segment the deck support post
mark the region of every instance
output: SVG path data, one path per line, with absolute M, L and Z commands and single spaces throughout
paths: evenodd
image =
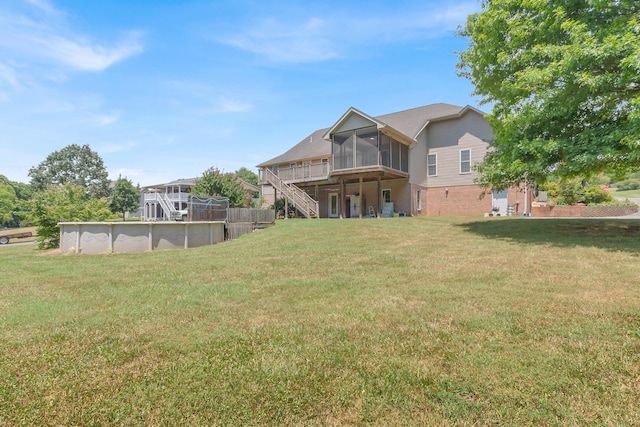
M 378 205 L 377 218 L 381 218 L 381 212 L 383 207 L 381 197 L 382 199 L 381 190 L 381 177 L 378 177 L 377 184 L 377 195 Z
M 288 199 L 285 195 L 284 200 L 284 219 L 288 219 Z
M 363 205 L 364 201 L 363 194 L 363 179 L 361 176 L 359 179 L 359 196 L 360 200 L 359 207 L 359 219 L 363 219 Z
M 346 201 L 346 184 L 344 180 L 344 177 L 340 177 L 340 219 L 342 219 L 346 218 L 346 207 L 345 209 Z

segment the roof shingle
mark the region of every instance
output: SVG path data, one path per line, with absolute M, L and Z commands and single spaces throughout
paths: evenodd
M 438 103 L 374 117 L 377 120 L 386 124 L 405 135 L 413 140 L 429 121 L 456 115 L 460 113 L 465 107 L 458 106 L 444 103 Z M 284 153 L 256 166 L 263 167 L 273 165 L 294 162 L 316 158 L 329 156 L 331 153 L 331 143 L 323 138 L 331 127 L 317 130 Z

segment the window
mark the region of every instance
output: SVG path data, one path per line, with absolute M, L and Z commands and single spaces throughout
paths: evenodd
M 333 170 L 367 167 L 380 165 L 404 172 L 409 172 L 409 147 L 383 134 L 379 133 L 376 127 L 368 127 L 359 129 L 332 134 L 332 152 Z
M 356 131 L 356 167 L 371 166 L 378 164 L 378 132 L 376 128 L 367 128 Z
M 334 218 L 339 216 L 338 207 L 338 193 L 329 193 L 329 210 L 328 215 L 330 218 Z
M 401 158 L 401 165 L 400 170 L 404 172 L 409 172 L 409 164 L 408 166 L 409 160 L 408 162 L 409 156 L 409 147 L 403 144 L 400 144 Z
M 391 166 L 393 169 L 400 170 L 400 145 L 401 145 L 398 141 L 392 140 L 391 141 L 391 155 L 392 161 Z
M 416 209 L 417 211 L 421 211 L 421 190 L 417 190 L 416 193 Z
M 391 151 L 391 139 L 387 135 L 381 134 L 381 149 L 380 147 L 381 154 L 381 164 L 387 167 L 391 167 L 391 157 L 390 155 Z
M 463 174 L 470 173 L 471 171 L 471 150 L 469 149 L 463 149 L 465 150 L 460 150 L 460 173 Z
M 353 131 L 333 135 L 333 157 L 334 169 L 340 169 L 353 168 L 353 139 L 352 141 Z
M 437 176 L 437 154 L 428 154 L 427 157 L 427 176 Z

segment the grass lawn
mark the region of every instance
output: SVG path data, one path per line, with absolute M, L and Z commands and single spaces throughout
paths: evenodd
M 640 198 L 640 189 L 638 190 L 629 190 L 619 191 L 615 189 L 610 189 L 610 195 L 615 198 L 622 198 L 620 199 L 629 198 Z
M 227 243 L 195 249 L 135 254 L 59 256 L 37 251 L 34 246 L 0 247 L 0 425 L 492 425 L 640 425 L 640 220 L 600 220 L 395 218 L 359 220 L 291 220 Z

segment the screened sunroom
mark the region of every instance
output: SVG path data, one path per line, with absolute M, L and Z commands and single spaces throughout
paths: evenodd
M 339 174 L 351 172 L 355 169 L 370 170 L 391 170 L 408 174 L 409 156 L 409 147 L 405 144 L 396 140 L 379 130 L 377 126 L 371 126 L 332 134 L 332 154 L 333 174 Z

